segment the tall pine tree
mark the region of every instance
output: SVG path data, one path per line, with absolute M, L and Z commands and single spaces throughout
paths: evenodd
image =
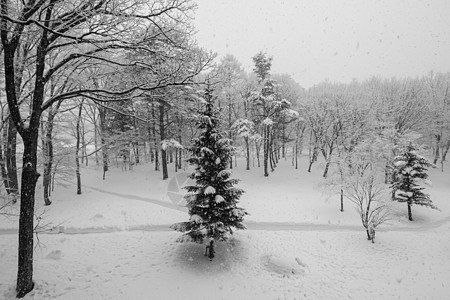
M 205 109 L 199 112 L 198 127 L 201 131 L 200 136 L 193 140 L 193 146 L 191 147 L 192 157 L 188 159 L 188 163 L 195 166 L 195 170 L 189 177 L 195 181 L 195 185 L 185 187 L 189 191 L 185 196 L 190 217 L 189 221 L 173 224 L 170 228 L 184 233 L 180 240 L 188 240 L 200 243 L 206 238 L 211 238 L 215 240 L 226 240 L 233 231 L 233 227 L 237 229 L 244 229 L 243 218 L 247 213 L 243 208 L 237 207 L 238 200 L 244 191 L 233 186 L 240 180 L 230 178 L 231 172 L 227 167 L 234 151 L 231 140 L 225 138 L 217 131 L 219 119 L 219 115 L 213 104 L 212 90 L 208 87 L 205 92 Z
M 432 202 L 429 195 L 423 192 L 424 188 L 420 187 L 420 183 L 424 182 L 428 177 L 427 168 L 433 165 L 429 161 L 429 160 L 417 153 L 418 148 L 411 144 L 408 144 L 394 160 L 395 171 L 395 177 L 394 182 L 391 186 L 393 193 L 393 200 L 401 202 L 406 202 L 408 207 L 408 217 L 410 221 L 413 221 L 411 208 L 413 204 L 429 207 L 434 209 L 438 209 Z

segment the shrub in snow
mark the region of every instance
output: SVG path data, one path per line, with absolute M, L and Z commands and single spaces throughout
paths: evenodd
M 218 118 L 218 113 L 213 107 L 211 92 L 208 88 L 205 94 L 206 101 L 205 110 L 201 112 L 198 126 L 201 131 L 200 136 L 193 140 L 193 145 L 190 149 L 192 156 L 187 162 L 195 166 L 195 170 L 189 177 L 195 181 L 195 185 L 187 186 L 188 193 L 185 197 L 190 217 L 190 221 L 173 224 L 170 228 L 184 233 L 178 241 L 192 241 L 202 243 L 205 238 L 217 240 L 226 240 L 233 232 L 232 228 L 245 229 L 242 218 L 247 214 L 244 209 L 237 207 L 238 199 L 244 191 L 233 187 L 239 180 L 230 178 L 231 172 L 227 168 L 234 150 L 229 139 L 225 139 L 217 132 Z
M 429 183 L 428 179 L 427 168 L 432 165 L 429 160 L 417 153 L 418 148 L 410 143 L 409 145 L 403 148 L 398 156 L 394 158 L 394 181 L 391 186 L 392 190 L 392 197 L 394 201 L 403 202 L 407 202 L 409 220 L 413 221 L 411 208 L 413 204 L 429 207 L 434 209 L 438 209 L 432 202 L 429 195 L 423 192 L 424 188 L 419 185 L 423 183 Z

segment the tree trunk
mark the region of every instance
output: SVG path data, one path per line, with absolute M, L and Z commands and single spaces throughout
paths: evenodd
M 103 180 L 105 180 L 106 174 L 108 170 L 108 146 L 106 142 L 106 108 L 102 107 L 98 107 L 99 111 L 100 131 L 100 137 L 102 149 L 102 153 L 103 173 Z
M 312 138 L 313 134 L 311 131 L 310 135 L 309 152 L 309 163 L 308 172 L 311 172 L 311 170 L 313 163 L 317 160 L 318 152 L 317 144 L 317 140 L 314 141 L 314 145 L 312 145 Z
M 243 138 L 245 139 L 246 149 L 246 170 L 250 170 L 250 155 L 249 142 L 249 138 L 247 137 Z
M 409 221 L 413 221 L 412 214 L 412 210 L 411 208 L 412 204 L 408 202 L 407 201 L 408 211 L 408 217 Z
M 155 154 L 155 171 L 159 171 L 159 156 L 158 149 L 159 149 L 157 140 L 156 131 L 156 115 L 154 105 L 154 103 L 152 103 L 152 121 L 153 119 L 152 126 L 153 126 L 152 131 L 153 140 L 154 144 Z
M 94 134 L 94 144 L 95 156 L 95 160 L 97 167 L 99 164 L 98 145 L 98 127 L 96 115 L 95 108 L 93 108 L 92 111 L 93 116 Z
M 394 181 L 394 177 L 392 165 L 387 162 L 386 161 L 385 170 L 385 184 L 392 184 Z
M 231 100 L 229 95 L 227 95 L 228 101 L 229 101 L 228 106 L 228 136 L 232 144 L 233 139 L 232 138 L 232 131 L 231 129 L 233 124 L 232 123 L 232 107 Z M 230 158 L 230 169 L 233 169 L 233 159 L 231 155 Z
M 179 142 L 181 146 L 183 142 L 182 137 L 182 131 L 183 121 L 181 116 L 177 112 L 178 134 L 178 142 Z M 182 167 L 182 149 L 178 149 L 176 150 L 178 153 L 178 159 L 176 162 L 177 165 L 178 163 L 178 169 L 181 169 Z
M 232 169 L 233 169 L 233 158 L 231 155 L 229 158 L 229 165 L 230 163 L 229 168 Z
M 437 135 L 434 135 L 436 139 L 435 144 L 435 149 L 434 154 L 435 154 L 433 162 L 433 164 L 436 164 L 439 158 L 440 154 L 440 147 L 441 135 L 439 134 L 435 134 Z
M 175 161 L 174 165 L 175 169 L 175 172 L 178 172 L 178 149 L 175 149 Z
M 445 146 L 442 150 L 441 161 L 441 170 L 443 173 L 444 169 L 444 163 L 446 160 L 446 156 L 450 148 L 450 137 L 447 141 L 447 142 Z
M 262 142 L 256 142 L 255 140 L 255 146 L 257 161 L 257 167 L 259 168 L 261 166 L 260 161 L 260 149 L 261 145 L 260 143 Z
M 139 143 L 137 140 L 135 146 L 136 147 L 133 147 L 135 151 L 135 162 L 137 164 L 135 165 L 140 164 L 140 158 L 139 147 Z M 132 145 L 134 146 L 134 144 Z
M 165 138 L 165 133 L 164 114 L 164 110 L 165 112 L 164 106 L 162 102 L 160 102 L 159 105 L 159 121 L 160 135 L 160 139 L 162 142 Z M 161 160 L 163 175 L 163 180 L 167 179 L 168 177 L 167 161 L 166 150 L 163 148 L 161 148 Z
M 327 176 L 330 164 L 330 160 L 328 158 L 327 160 L 324 171 L 323 176 L 325 179 Z
M 7 144 L 5 156 L 6 160 L 6 166 L 8 181 L 9 194 L 12 194 L 18 197 L 19 192 L 19 188 L 17 172 L 16 156 L 17 136 L 17 130 L 11 118 L 10 117 L 8 121 L 7 138 Z
M 4 149 L 8 146 L 6 143 L 7 137 L 5 127 L 3 127 L 3 131 L 0 136 L 0 167 L 2 179 L 5 188 L 8 196 L 10 192 L 9 187 L 9 183 L 8 176 L 6 168 L 6 159 L 3 154 L 4 153 Z M 4 124 L 3 120 L 2 124 Z M 2 118 L 3 119 L 3 115 Z
M 342 188 L 340 191 L 340 205 L 341 203 L 340 211 L 343 212 L 344 210 L 344 192 Z
M 269 160 L 271 171 L 272 172 L 274 172 L 276 166 L 276 162 L 275 162 L 277 154 L 276 153 L 276 149 L 275 151 L 273 145 L 274 143 L 272 137 L 272 133 L 269 132 L 269 140 L 271 141 L 269 144 Z
M 22 137 L 24 145 L 23 162 L 21 185 L 21 199 L 20 206 L 19 229 L 18 265 L 17 282 L 16 290 L 18 299 L 24 296 L 34 288 L 34 283 L 32 279 L 33 273 L 33 258 L 34 244 L 33 240 L 34 222 L 35 191 L 37 181 L 40 176 L 36 169 L 37 160 L 38 128 L 31 128 L 24 132 Z
M 9 183 L 7 175 L 5 159 L 3 155 L 3 141 L 1 141 L 0 144 L 0 167 L 2 179 L 4 185 L 7 193 L 8 194 L 10 193 L 9 188 Z
M 85 161 L 86 166 L 88 166 L 88 159 L 87 154 L 85 137 L 84 120 L 83 120 L 80 115 L 79 121 L 80 121 L 79 129 L 81 148 L 80 146 L 81 154 L 81 163 L 82 165 Z
M 77 188 L 77 195 L 79 195 L 82 193 L 81 188 L 81 183 L 80 164 L 79 155 L 80 149 L 81 129 L 81 121 L 83 105 L 83 100 L 82 100 L 79 106 L 79 110 L 78 115 L 76 126 L 76 149 L 75 158 L 76 168 Z
M 153 134 L 152 122 L 151 120 L 152 116 L 149 103 L 147 103 L 147 127 L 148 141 L 149 149 L 148 149 L 150 156 L 150 162 L 153 163 L 154 161 L 154 156 L 152 144 L 151 145 Z M 149 101 L 151 100 L 149 99 L 148 99 Z
M 334 142 L 331 142 L 329 145 L 329 150 L 326 156 L 325 157 L 326 161 L 326 165 L 324 170 L 323 177 L 326 178 L 328 173 L 331 162 L 331 158 L 333 153 L 334 147 Z M 326 153 L 325 150 L 324 148 L 323 153 Z
M 47 125 L 45 129 L 44 138 L 43 148 L 44 164 L 43 180 L 44 198 L 44 202 L 46 206 L 51 204 L 50 196 L 51 192 L 51 184 L 53 161 L 54 157 L 53 148 L 53 139 L 52 135 L 54 126 L 54 119 L 60 106 L 61 102 L 60 100 L 53 109 L 53 106 L 49 110 L 47 121 Z
M 263 146 L 264 144 L 263 152 L 264 158 L 263 156 L 264 164 L 264 176 L 267 177 L 269 176 L 268 169 L 269 151 L 269 144 L 268 125 L 263 124 Z
M 312 167 L 313 163 L 317 160 L 318 152 L 318 150 L 316 146 L 315 145 L 313 149 L 312 150 L 312 154 L 311 152 L 311 148 L 310 151 L 310 161 L 308 169 L 308 172 L 311 172 Z
M 52 203 L 50 199 L 50 194 L 51 172 L 53 160 L 53 148 L 51 128 L 47 127 L 46 132 L 43 151 L 44 153 L 44 165 L 43 180 L 44 198 L 44 202 L 46 206 L 50 205 Z M 46 125 L 48 126 L 54 126 L 53 125 Z
M 282 157 L 286 159 L 286 141 L 285 137 L 286 131 L 285 133 L 286 129 L 286 125 L 285 122 L 283 122 L 282 127 Z

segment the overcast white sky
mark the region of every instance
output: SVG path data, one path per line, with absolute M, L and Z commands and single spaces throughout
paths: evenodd
M 383 77 L 401 77 L 426 75 L 431 70 L 443 72 L 450 72 L 450 0 L 328 0 L 287 0 L 281 1 L 259 0 L 197 0 L 198 6 L 195 23 L 198 31 L 197 40 L 202 47 L 216 52 L 221 56 L 229 54 L 236 56 L 246 70 L 251 71 L 253 67 L 252 56 L 261 50 L 273 56 L 272 73 L 289 73 L 298 83 L 307 88 L 327 78 L 334 82 L 348 82 L 355 78 L 361 80 L 376 74 Z

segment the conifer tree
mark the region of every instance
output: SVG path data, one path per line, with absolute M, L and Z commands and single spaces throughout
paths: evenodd
M 432 165 L 429 160 L 417 153 L 418 148 L 410 143 L 410 144 L 403 149 L 398 156 L 394 158 L 395 176 L 394 182 L 391 186 L 393 193 L 393 200 L 401 202 L 406 202 L 408 206 L 408 217 L 410 221 L 413 221 L 411 207 L 414 204 L 429 207 L 434 209 L 438 209 L 432 202 L 429 195 L 423 192 L 424 187 L 420 187 L 420 183 L 424 182 L 428 179 L 427 168 Z
M 191 147 L 192 157 L 188 159 L 188 163 L 195 166 L 195 170 L 189 177 L 195 181 L 194 185 L 185 187 L 189 191 L 185 196 L 190 217 L 189 221 L 174 224 L 170 227 L 185 234 L 178 240 L 183 241 L 187 240 L 202 243 L 205 238 L 224 241 L 233 233 L 233 229 L 246 229 L 242 222 L 244 217 L 247 213 L 243 208 L 237 207 L 238 199 L 244 191 L 233 186 L 240 180 L 230 178 L 232 172 L 227 169 L 234 150 L 230 140 L 225 138 L 217 131 L 219 119 L 219 115 L 213 104 L 212 90 L 208 87 L 205 92 L 205 109 L 199 112 L 198 121 L 198 127 L 201 131 L 200 136 L 193 140 L 193 146 Z

